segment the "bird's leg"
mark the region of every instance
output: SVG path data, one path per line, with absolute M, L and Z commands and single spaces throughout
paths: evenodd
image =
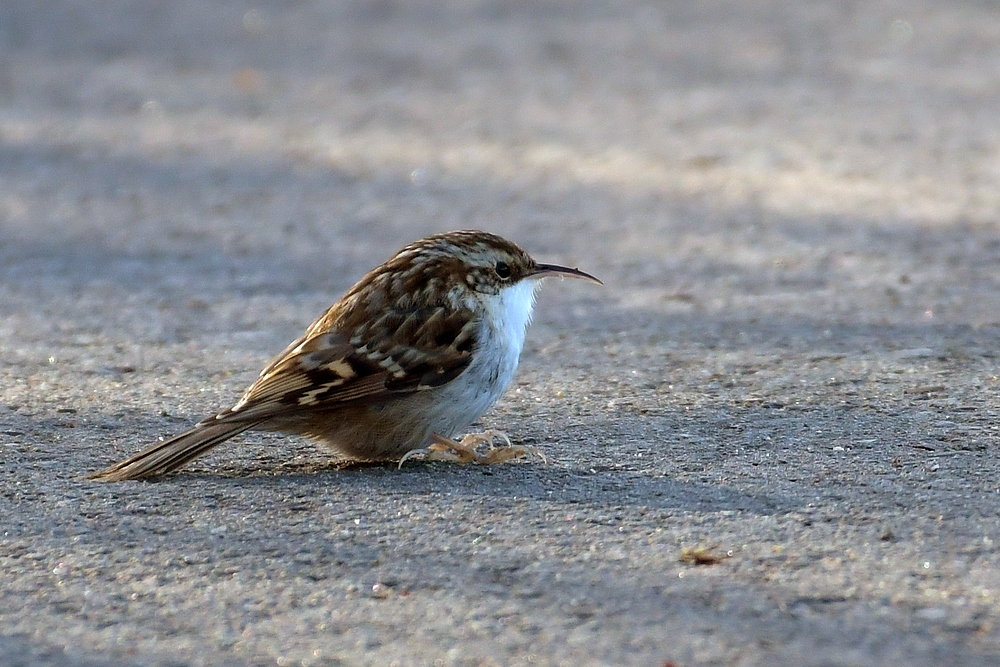
M 407 452 L 400 460 L 399 467 L 410 458 L 421 456 L 430 461 L 446 461 L 460 463 L 469 463 L 474 461 L 481 464 L 492 464 L 501 463 L 533 454 L 539 456 L 543 462 L 547 462 L 543 454 L 536 449 L 512 444 L 508 436 L 500 431 L 487 430 L 483 433 L 466 435 L 460 442 L 437 434 L 432 435 L 431 443 L 428 447 Z M 477 447 L 484 443 L 488 445 L 487 451 L 482 455 L 477 451 Z M 507 444 L 503 447 L 495 447 L 494 443 L 498 438 Z

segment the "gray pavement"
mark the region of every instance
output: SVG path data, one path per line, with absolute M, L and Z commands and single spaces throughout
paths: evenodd
M 23 2 L 0 11 L 0 665 L 87 665 L 1000 665 L 1000 357 L 1000 19 L 990 2 L 478 2 Z M 408 242 L 431 232 L 472 226 L 503 233 L 541 259 L 581 266 L 606 281 L 603 290 L 570 281 L 545 285 L 515 386 L 483 420 L 550 458 L 488 467 L 417 463 L 404 467 L 342 466 L 307 441 L 250 434 L 159 483 L 98 484 L 81 477 L 232 402 L 268 360 L 368 269 Z

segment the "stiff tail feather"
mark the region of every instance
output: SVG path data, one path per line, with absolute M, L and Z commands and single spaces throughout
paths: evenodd
M 160 475 L 176 470 L 231 438 L 251 428 L 259 423 L 254 421 L 223 421 L 213 423 L 209 421 L 162 442 L 158 442 L 126 459 L 100 471 L 90 474 L 86 478 L 104 481 L 125 481 Z

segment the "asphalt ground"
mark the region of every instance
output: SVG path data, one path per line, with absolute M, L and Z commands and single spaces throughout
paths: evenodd
M 795 665 L 995 665 L 1000 663 L 1000 469 L 997 461 L 1000 317 L 1000 22 L 994 2 L 314 2 L 24 2 L 0 8 L 0 663 L 4 665 Z M 500 429 L 549 458 L 486 467 L 416 462 L 403 466 L 345 466 L 305 440 L 250 433 L 162 481 L 100 484 L 82 477 L 233 402 L 262 366 L 367 270 L 425 233 L 477 227 L 507 235 L 541 260 L 578 266 L 604 279 L 605 287 L 554 280 L 542 290 L 516 383 L 479 426 Z

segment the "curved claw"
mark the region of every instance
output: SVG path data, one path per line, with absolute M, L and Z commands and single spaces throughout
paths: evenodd
M 428 447 L 409 451 L 399 461 L 399 468 L 409 459 L 421 456 L 430 461 L 445 461 L 464 464 L 474 462 L 485 465 L 501 463 L 530 455 L 537 455 L 544 463 L 548 463 L 546 457 L 537 449 L 512 444 L 509 437 L 502 432 L 489 430 L 481 434 L 468 434 L 460 442 L 437 434 L 432 436 L 432 442 Z M 481 455 L 475 448 L 482 444 L 488 444 L 488 450 Z M 507 446 L 495 447 L 493 443 L 496 439 L 501 439 Z

